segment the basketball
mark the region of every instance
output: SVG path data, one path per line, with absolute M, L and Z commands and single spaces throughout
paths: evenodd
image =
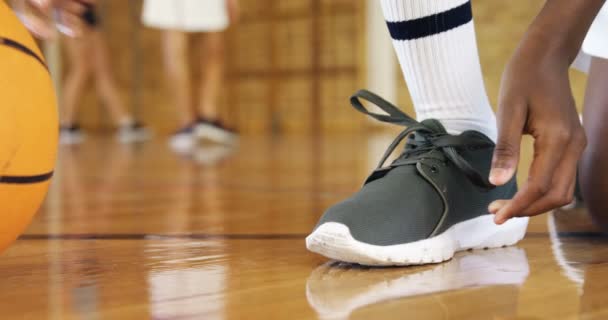
M 47 192 L 52 175 L 57 152 L 58 126 L 56 100 L 51 78 L 41 52 L 32 37 L 10 9 L 4 2 L 0 2 L 0 176 L 0 202 L 2 206 L 0 225 L 0 250 L 4 250 L 24 231 L 39 208 Z

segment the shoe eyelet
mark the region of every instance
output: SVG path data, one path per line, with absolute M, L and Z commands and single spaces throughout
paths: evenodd
M 438 172 L 438 168 L 435 166 L 431 166 L 431 172 L 436 173 Z

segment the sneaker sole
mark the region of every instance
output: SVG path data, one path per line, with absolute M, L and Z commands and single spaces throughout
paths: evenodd
M 306 245 L 309 250 L 335 260 L 372 266 L 401 266 L 439 263 L 451 259 L 456 252 L 472 249 L 483 249 L 503 247 L 513 245 L 522 239 L 525 235 L 528 223 L 528 218 L 515 218 L 498 227 L 493 221 L 494 215 L 488 214 L 456 224 L 444 232 L 434 237 L 414 242 L 402 244 L 385 246 L 373 245 L 361 242 L 353 238 L 347 226 L 334 222 L 325 223 L 317 228 L 313 233 L 306 238 Z
M 238 139 L 235 134 L 229 133 L 219 129 L 208 126 L 200 126 L 202 127 L 197 127 L 195 132 L 197 137 L 203 139 L 207 139 L 219 143 L 231 144 L 236 143 Z

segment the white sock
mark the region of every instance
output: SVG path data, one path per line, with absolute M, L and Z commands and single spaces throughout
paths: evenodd
M 495 116 L 488 99 L 483 81 L 470 5 L 469 0 L 381 0 L 382 8 L 390 30 L 394 45 L 419 121 L 430 118 L 439 120 L 450 134 L 458 134 L 467 130 L 476 130 L 483 133 L 495 142 L 497 133 Z

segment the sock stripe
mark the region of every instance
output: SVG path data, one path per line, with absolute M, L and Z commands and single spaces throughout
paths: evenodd
M 392 38 L 395 40 L 412 40 L 426 37 L 445 32 L 468 23 L 473 20 L 471 2 L 469 1 L 459 6 L 449 10 L 432 15 L 416 19 L 405 21 L 391 22 L 387 22 L 388 28 Z

